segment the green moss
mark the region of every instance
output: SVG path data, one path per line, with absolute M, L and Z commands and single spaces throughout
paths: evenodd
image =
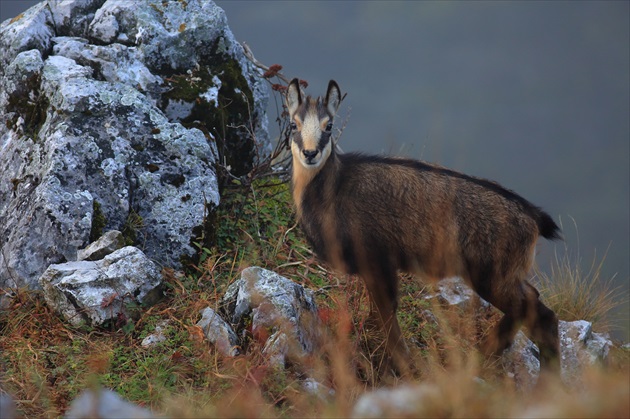
M 250 124 L 250 110 L 253 105 L 253 95 L 243 75 L 239 63 L 227 55 L 218 53 L 210 63 L 200 66 L 190 73 L 172 75 L 166 79 L 169 89 L 162 97 L 162 109 L 166 109 L 170 101 L 182 101 L 193 105 L 190 114 L 180 121 L 186 127 L 196 127 L 214 137 L 220 156 L 220 160 L 226 162 L 230 167 L 232 175 L 243 176 L 251 170 L 255 151 L 255 142 L 247 128 Z M 212 79 L 216 75 L 221 81 L 221 85 L 218 91 L 217 102 L 212 101 L 208 102 L 203 96 L 210 88 L 217 87 Z
M 90 235 L 90 243 L 95 241 L 102 236 L 104 228 L 106 227 L 107 221 L 101 209 L 101 205 L 98 201 L 94 200 L 93 205 L 92 219 Z
M 7 109 L 8 112 L 14 112 L 13 117 L 7 120 L 6 124 L 9 129 L 15 130 L 19 129 L 18 124 L 18 120 L 22 117 L 22 129 L 24 134 L 31 139 L 35 139 L 46 119 L 46 113 L 49 106 L 49 100 L 44 96 L 39 94 L 40 78 L 40 74 L 34 74 L 27 78 L 17 91 L 10 94 L 8 98 Z M 32 95 L 35 99 L 31 100 Z

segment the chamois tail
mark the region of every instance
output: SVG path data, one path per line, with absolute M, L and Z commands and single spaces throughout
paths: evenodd
M 550 215 L 541 210 L 540 210 L 538 215 L 537 222 L 538 228 L 541 236 L 547 239 L 551 240 L 562 239 L 562 236 L 560 232 L 560 229 Z

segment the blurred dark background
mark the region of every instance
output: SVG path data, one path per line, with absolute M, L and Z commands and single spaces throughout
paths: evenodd
M 285 75 L 308 80 L 310 94 L 322 95 L 329 79 L 334 78 L 348 95 L 341 108 L 341 118 L 350 117 L 339 144 L 345 150 L 404 155 L 435 162 L 468 174 L 493 179 L 539 205 L 563 224 L 565 243 L 540 243 L 537 262 L 547 272 L 555 252 L 562 257 L 567 246 L 572 258 L 580 258 L 585 271 L 604 256 L 603 279 L 615 278 L 623 305 L 619 313 L 621 329 L 614 335 L 625 341 L 630 340 L 629 312 L 630 208 L 630 3 L 626 1 L 481 2 L 343 1 L 216 1 L 226 11 L 229 24 L 237 40 L 247 42 L 261 63 L 283 65 Z M 37 2 L 0 0 L 0 20 L 10 19 Z M 270 131 L 276 136 L 276 102 L 271 98 L 269 111 Z

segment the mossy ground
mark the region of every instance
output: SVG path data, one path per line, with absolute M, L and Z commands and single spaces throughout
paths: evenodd
M 70 401 L 84 388 L 99 385 L 112 388 L 128 400 L 172 417 L 306 417 L 347 416 L 359 395 L 375 386 L 399 384 L 400 380 L 378 367 L 384 358 L 381 334 L 369 326 L 367 293 L 359 277 L 337 275 L 317 263 L 294 220 L 288 185 L 274 179 L 245 186 L 234 183 L 226 188 L 217 215 L 218 227 L 213 245 L 199 245 L 199 262 L 181 274 L 165 268 L 166 287 L 165 298 L 155 306 L 136 309 L 137 315 L 124 324 L 112 324 L 110 329 L 71 328 L 49 309 L 37 291 L 19 291 L 8 311 L 0 311 L 0 387 L 13 396 L 23 417 L 57 417 L 63 415 Z M 496 313 L 480 319 L 459 310 L 443 310 L 424 299 L 425 287 L 408 276 L 401 276 L 400 321 L 419 371 L 407 381 L 429 382 L 441 392 L 440 404 L 429 408 L 428 415 L 502 417 L 549 405 L 566 416 L 628 416 L 628 382 L 630 363 L 628 351 L 615 350 L 607 368 L 595 367 L 585 372 L 583 385 L 579 390 L 566 388 L 555 382 L 544 392 L 520 393 L 494 360 L 484 360 L 475 349 L 480 338 L 497 319 Z M 204 338 L 196 324 L 200 310 L 208 306 L 217 310 L 226 287 L 237 278 L 241 269 L 253 265 L 269 268 L 316 291 L 320 318 L 325 330 L 321 352 L 307 362 L 310 375 L 336 392 L 334 396 L 320 397 L 303 390 L 304 368 L 270 369 L 261 353 L 263 343 L 250 336 L 246 354 L 233 358 L 222 357 Z M 145 349 L 139 344 L 163 320 L 170 321 L 163 331 L 167 340 Z M 429 308 L 444 327 L 439 327 L 424 312 Z M 474 384 L 475 376 L 485 379 L 486 385 Z

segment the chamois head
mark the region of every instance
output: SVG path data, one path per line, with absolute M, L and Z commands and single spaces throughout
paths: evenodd
M 340 89 L 334 80 L 330 80 L 325 98 L 318 97 L 317 99 L 308 96 L 304 98 L 297 78 L 292 80 L 288 87 L 286 98 L 286 102 L 289 113 L 292 134 L 291 147 L 295 165 L 299 162 L 306 170 L 318 170 L 331 154 L 333 146 L 331 142 L 331 136 L 333 124 L 333 119 L 340 103 Z

